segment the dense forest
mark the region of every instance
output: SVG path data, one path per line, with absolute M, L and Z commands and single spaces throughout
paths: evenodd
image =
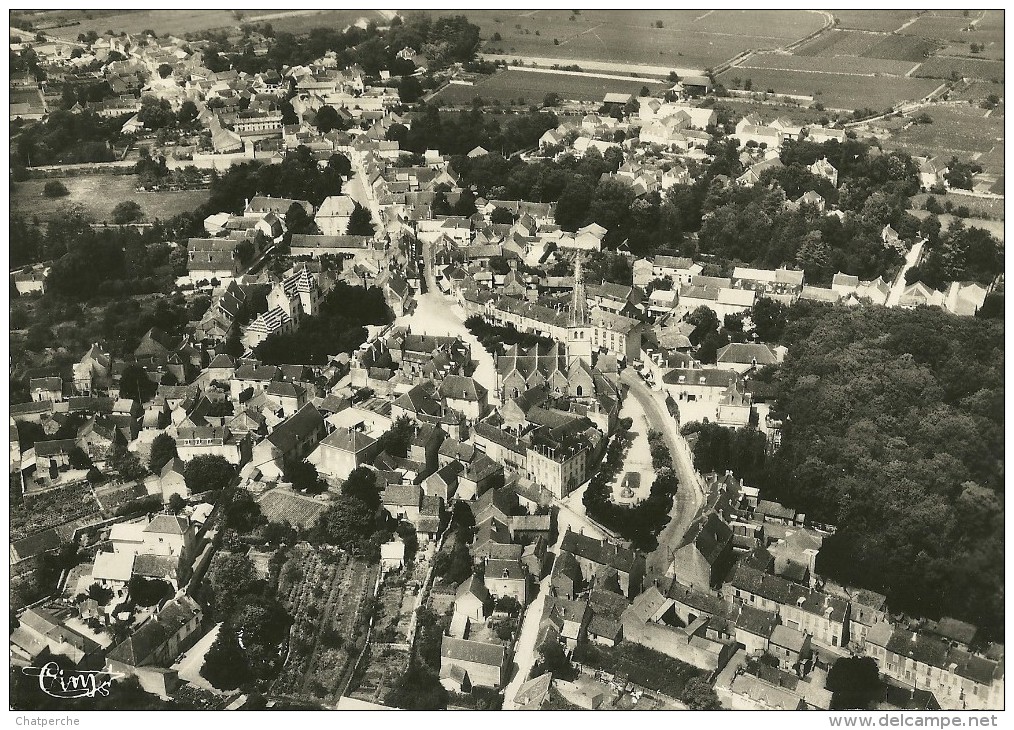
M 805 511 L 811 518 L 838 524 L 838 532 L 826 541 L 818 559 L 818 571 L 834 579 L 887 593 L 892 610 L 933 617 L 949 615 L 981 625 L 997 640 L 1003 638 L 1004 398 L 1003 322 L 955 316 L 935 308 L 906 310 L 866 307 L 852 309 L 812 306 L 793 308 L 783 337 L 791 352 L 775 378 L 780 391 L 778 409 L 786 418 L 782 446 L 766 466 L 765 493 Z

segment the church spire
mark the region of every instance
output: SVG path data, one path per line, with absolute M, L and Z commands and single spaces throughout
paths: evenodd
M 571 313 L 570 326 L 587 326 L 589 321 L 587 303 L 582 266 L 583 253 L 579 251 L 576 258 L 574 276 L 575 279 L 571 307 Z

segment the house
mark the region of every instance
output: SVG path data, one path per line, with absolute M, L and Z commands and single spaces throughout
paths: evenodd
M 591 617 L 588 601 L 582 600 L 575 600 L 557 596 L 547 596 L 543 617 L 543 625 L 545 629 L 553 629 L 552 633 L 556 636 L 560 643 L 564 644 L 568 651 L 572 651 L 584 642 Z
M 380 450 L 376 439 L 360 431 L 347 428 L 337 428 L 322 440 L 311 458 L 319 473 L 337 480 L 347 479 L 350 473 L 359 466 L 371 463 Z
M 448 406 L 461 413 L 472 422 L 483 417 L 488 409 L 488 390 L 471 377 L 449 374 L 442 379 L 438 388 L 438 392 Z
M 135 554 L 127 552 L 122 553 L 114 552 L 101 552 L 96 554 L 91 573 L 92 580 L 113 591 L 115 597 L 121 598 L 125 596 L 127 586 L 132 575 Z
M 644 557 L 633 550 L 621 547 L 604 539 L 598 539 L 570 531 L 569 526 L 562 542 L 561 551 L 572 554 L 580 568 L 582 581 L 591 583 L 597 577 L 601 579 L 614 572 L 621 592 L 628 597 L 636 596 L 640 591 L 645 569 Z
M 548 696 L 553 680 L 553 674 L 548 672 L 525 682 L 519 688 L 514 697 L 514 710 L 537 710 L 541 708 Z
M 784 625 L 775 625 L 769 640 L 768 654 L 777 658 L 781 667 L 790 670 L 794 669 L 797 664 L 806 660 L 810 653 L 810 636 L 794 628 Z
M 388 572 L 401 569 L 405 563 L 405 543 L 400 540 L 394 540 L 381 545 L 380 563 L 382 572 Z
M 732 343 L 718 349 L 716 362 L 717 366 L 743 374 L 771 365 L 775 365 L 781 362 L 785 353 L 785 348 L 775 347 L 760 343 Z
M 444 636 L 441 645 L 441 675 L 451 667 L 461 670 L 463 676 L 455 684 L 460 688 L 462 679 L 472 686 L 481 687 L 500 688 L 506 681 L 510 664 L 510 653 L 508 647 L 498 644 Z M 442 675 L 441 683 L 447 686 Z
M 457 589 L 454 602 L 454 609 L 449 631 L 450 635 L 461 638 L 466 635 L 468 622 L 482 622 L 491 604 L 491 598 L 483 580 L 478 574 L 473 573 L 469 578 L 463 581 Z
M 189 461 L 198 456 L 207 455 L 221 456 L 231 463 L 238 466 L 249 460 L 251 453 L 249 435 L 234 433 L 226 426 L 199 426 L 179 425 L 177 429 L 176 445 L 177 453 L 182 460 Z
M 323 417 L 312 403 L 307 403 L 300 410 L 277 426 L 267 437 L 253 448 L 252 462 L 268 480 L 280 477 L 285 464 L 303 460 L 317 448 L 325 429 Z
M 838 184 L 838 170 L 828 161 L 825 156 L 807 167 L 809 172 L 817 176 L 823 177 L 830 181 L 836 188 Z
M 186 484 L 184 473 L 184 463 L 177 455 L 164 465 L 159 475 L 159 485 L 164 503 L 168 503 L 173 494 L 185 499 L 189 498 L 190 492 Z
M 31 400 L 35 402 L 45 401 L 58 402 L 63 400 L 63 379 L 57 376 L 50 377 L 31 378 L 29 382 L 29 388 L 31 396 Z
M 390 484 L 384 489 L 381 501 L 383 506 L 394 519 L 403 519 L 414 524 L 418 520 L 422 497 L 422 491 L 419 484 Z
M 877 661 L 878 667 L 884 675 L 905 685 L 910 688 L 932 692 L 944 710 L 969 710 L 1002 708 L 1004 704 L 1004 671 L 1002 657 L 994 659 L 970 652 L 943 639 L 924 633 L 914 632 L 882 622 L 872 627 L 867 634 L 866 653 Z
M 973 316 L 982 307 L 988 292 L 986 288 L 974 282 L 951 282 L 945 293 L 944 308 L 954 314 L 961 316 Z
M 440 498 L 444 503 L 448 503 L 455 497 L 458 484 L 458 478 L 466 466 L 459 461 L 455 460 L 444 464 L 435 472 L 424 479 L 422 486 L 426 495 Z M 444 444 L 452 440 L 447 438 Z M 442 444 L 441 449 L 442 454 L 444 448 Z
M 496 598 L 513 597 L 523 606 L 527 605 L 529 582 L 529 576 L 519 560 L 497 559 L 487 558 L 484 562 L 483 581 L 490 595 Z
M 731 528 L 716 512 L 712 511 L 698 518 L 688 529 L 680 545 L 673 550 L 671 562 L 667 571 L 683 584 L 703 590 L 719 585 L 732 564 L 733 558 L 733 534 Z
M 199 604 L 187 595 L 182 595 L 169 601 L 153 616 L 140 624 L 125 640 L 111 649 L 106 657 L 106 671 L 137 677 L 143 689 L 154 694 L 165 696 L 175 688 L 178 680 L 175 671 L 168 669 L 174 662 L 177 656 L 191 646 L 199 636 L 203 617 L 203 612 Z
M 65 657 L 75 666 L 94 668 L 101 665 L 101 648 L 98 643 L 66 625 L 67 619 L 77 615 L 73 609 L 52 605 L 41 605 L 27 609 L 18 616 L 19 627 L 10 635 L 11 665 L 29 666 L 34 665 L 48 653 Z
M 351 216 L 355 208 L 355 202 L 348 195 L 338 195 L 325 198 L 315 216 L 314 220 L 323 236 L 341 236 L 346 233 Z

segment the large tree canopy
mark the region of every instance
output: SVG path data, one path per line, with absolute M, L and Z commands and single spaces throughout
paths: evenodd
M 775 377 L 780 393 L 777 410 L 787 417 L 781 448 L 768 463 L 765 491 L 819 520 L 835 523 L 839 530 L 826 541 L 818 557 L 818 571 L 838 580 L 887 593 L 891 608 L 934 617 L 949 615 L 981 625 L 997 640 L 1003 635 L 1004 383 L 1003 322 L 956 316 L 932 307 L 911 311 L 871 307 L 853 309 L 796 304 L 784 333 L 790 354 Z

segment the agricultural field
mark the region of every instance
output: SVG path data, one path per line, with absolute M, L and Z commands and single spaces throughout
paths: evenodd
M 472 86 L 452 85 L 446 87 L 434 96 L 433 101 L 451 105 L 468 105 L 477 96 L 487 101 L 498 101 L 509 104 L 523 98 L 525 105 L 541 105 L 546 94 L 552 92 L 559 94 L 562 100 L 589 101 L 601 101 L 606 93 L 626 93 L 638 95 L 643 86 L 647 86 L 652 94 L 665 90 L 669 85 L 645 79 L 620 80 L 546 72 L 524 71 L 516 69 L 507 69 L 481 80 Z
M 808 58 L 817 57 L 829 57 L 838 60 L 844 57 L 855 57 L 871 59 L 882 59 L 886 61 L 903 61 L 916 62 L 923 61 L 928 54 L 933 52 L 938 46 L 935 42 L 916 36 L 886 35 L 876 33 L 842 30 L 832 30 L 803 45 L 794 51 L 794 55 Z
M 270 22 L 276 31 L 305 32 L 314 27 L 343 27 L 355 23 L 361 18 L 380 22 L 384 19 L 380 12 L 372 10 L 275 10 L 257 9 L 253 10 L 173 10 L 103 11 L 45 11 L 38 13 L 18 13 L 19 17 L 29 20 L 41 28 L 54 23 L 70 23 L 49 29 L 47 33 L 55 37 L 75 40 L 79 34 L 94 31 L 101 34 L 108 30 L 136 34 L 150 29 L 159 34 L 167 33 L 179 35 L 221 28 L 235 28 L 241 23 Z
M 373 585 L 377 574 L 377 567 L 332 548 L 316 548 L 300 542 L 280 572 L 278 593 L 293 620 L 285 662 L 271 689 L 271 695 L 330 703 L 337 702 L 365 640 L 365 618 L 371 610 Z
M 278 487 L 267 492 L 258 500 L 262 512 L 270 522 L 281 522 L 285 519 L 294 526 L 301 528 L 311 527 L 316 522 L 317 516 L 325 509 L 326 504 L 313 498 L 297 494 L 286 488 Z
M 716 65 L 748 49 L 767 49 L 781 47 L 822 27 L 824 19 L 819 13 L 803 11 L 789 13 L 770 11 L 654 11 L 584 10 L 577 15 L 565 10 L 523 11 L 465 11 L 466 16 L 481 26 L 485 52 L 522 56 L 648 64 L 702 69 Z
M 716 109 L 723 108 L 730 110 L 733 118 L 737 119 L 750 114 L 756 114 L 766 121 L 771 121 L 776 118 L 785 116 L 800 124 L 821 124 L 823 119 L 833 124 L 838 117 L 834 112 L 821 111 L 807 107 L 787 104 L 766 103 L 762 105 L 748 101 L 740 101 L 730 98 L 721 98 L 716 104 Z
M 136 192 L 137 175 L 110 175 L 102 174 L 43 179 L 33 179 L 13 184 L 11 192 L 11 209 L 28 217 L 37 216 L 43 222 L 62 215 L 69 206 L 81 206 L 84 213 L 99 222 L 112 220 L 112 209 L 119 203 L 126 200 L 134 200 L 141 206 L 145 221 L 170 218 L 179 213 L 193 211 L 208 199 L 208 190 L 180 191 Z M 43 195 L 44 185 L 50 180 L 57 180 L 67 187 L 69 195 L 57 198 L 49 198 Z
M 10 508 L 11 526 L 11 541 L 16 541 L 33 534 L 64 523 L 85 518 L 98 520 L 103 516 L 98 504 L 88 484 L 77 484 L 42 493 L 26 496 L 19 501 L 12 501 Z
M 744 70 L 744 77 L 748 75 L 745 69 L 776 69 L 825 73 L 856 74 L 870 76 L 888 75 L 903 76 L 917 66 L 913 62 L 887 60 L 849 56 L 835 56 L 799 57 L 783 54 L 753 55 L 736 68 Z
M 1004 44 L 1001 39 L 999 42 L 995 41 L 985 41 L 981 43 L 982 49 L 977 53 L 972 53 L 969 44 L 961 43 L 962 44 L 952 43 L 947 45 L 940 49 L 937 55 L 946 57 L 950 56 L 967 57 L 975 59 L 977 58 L 1001 61 L 1004 59 Z M 978 44 L 980 41 L 972 41 Z
M 907 120 L 891 120 L 892 126 L 904 124 L 907 128 L 900 128 L 887 139 L 881 140 L 885 147 L 904 149 L 915 155 L 933 154 L 948 158 L 955 155 L 962 159 L 975 159 L 986 168 L 992 160 L 986 156 L 997 147 L 1000 151 L 1000 169 L 992 172 L 1002 172 L 1002 153 L 1004 129 L 1004 117 L 993 114 L 986 118 L 986 112 L 977 106 L 963 106 L 933 107 L 925 110 L 933 123 L 907 125 Z
M 1005 225 L 1003 220 L 993 220 L 970 217 L 959 218 L 953 215 L 944 213 L 937 216 L 943 230 L 947 230 L 959 219 L 966 228 L 979 228 L 990 233 L 1002 243 L 1004 242 Z M 956 196 L 949 194 L 937 199 L 942 202 L 951 202 L 956 208 L 966 204 L 966 201 L 973 199 L 966 196 Z M 924 210 L 912 210 L 910 214 L 921 220 L 929 216 L 929 212 Z
M 1005 89 L 1003 84 L 995 83 L 988 81 L 972 81 L 964 88 L 950 92 L 948 99 L 978 102 L 985 100 L 991 94 L 996 94 L 1001 100 L 1004 96 Z M 998 109 L 994 114 L 1001 113 Z
M 762 90 L 773 89 L 775 93 L 813 96 L 815 101 L 823 104 L 827 107 L 845 109 L 868 108 L 879 110 L 891 108 L 902 101 L 922 99 L 939 86 L 939 81 L 927 79 L 917 79 L 901 77 L 878 77 L 874 84 L 868 76 L 814 73 L 759 69 L 752 69 L 748 72 L 755 89 Z M 746 69 L 735 67 L 724 72 L 717 78 L 724 83 L 734 77 L 746 77 Z
M 1001 83 L 1004 81 L 1004 62 L 947 56 L 934 56 L 920 66 L 913 75 L 919 77 L 950 79 L 956 73 L 958 77 L 988 80 L 996 80 Z
M 935 38 L 943 40 L 963 41 L 969 23 L 980 13 L 970 13 L 970 17 L 954 16 L 947 16 L 928 14 L 920 16 L 915 22 L 898 31 L 902 34 L 917 36 L 925 38 Z
M 889 33 L 895 31 L 918 14 L 916 10 L 878 10 L 873 13 L 869 10 L 852 9 L 848 10 L 831 10 L 840 28 Z

